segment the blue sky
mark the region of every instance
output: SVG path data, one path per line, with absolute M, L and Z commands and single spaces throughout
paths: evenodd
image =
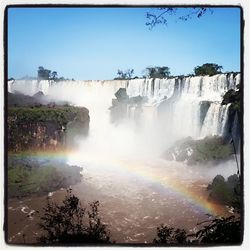
M 149 66 L 166 66 L 170 67 L 171 74 L 175 75 L 192 73 L 195 66 L 210 62 L 222 65 L 224 71 L 240 71 L 240 8 L 215 8 L 212 14 L 208 13 L 200 19 L 194 18 L 185 22 L 177 20 L 176 16 L 170 16 L 168 26 L 158 25 L 151 31 L 145 25 L 147 11 L 155 11 L 149 8 L 9 8 L 8 13 L 8 77 L 20 78 L 26 75 L 36 76 L 38 66 L 57 71 L 59 76 L 77 79 L 113 79 L 116 75 L 118 69 L 125 70 L 132 67 L 137 75 L 141 77 L 143 69 Z

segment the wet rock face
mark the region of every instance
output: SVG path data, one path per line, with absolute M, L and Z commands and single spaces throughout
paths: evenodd
M 182 140 L 178 141 L 163 154 L 162 157 L 169 160 L 182 161 L 188 164 L 193 165 L 202 163 L 205 164 L 212 161 L 216 164 L 223 160 L 231 157 L 233 153 L 233 149 L 231 144 L 226 143 L 223 138 L 214 136 L 215 137 L 207 137 L 203 139 L 197 140 L 193 140 L 190 136 Z
M 142 111 L 142 107 L 141 109 L 142 104 L 147 102 L 147 97 L 137 96 L 129 98 L 129 97 L 125 88 L 120 88 L 115 94 L 116 99 L 112 99 L 112 105 L 110 108 L 111 123 L 118 123 L 122 120 L 124 119 L 132 116 L 135 120 L 136 121 L 140 119 L 140 115 Z M 135 115 L 131 115 L 132 112 Z
M 8 151 L 18 152 L 28 150 L 55 150 L 60 148 L 64 148 L 73 144 L 73 140 L 76 135 L 81 136 L 87 136 L 89 127 L 89 113 L 86 108 L 56 106 L 52 107 L 43 107 L 35 108 L 27 107 L 9 108 L 7 121 L 8 127 Z M 66 136 L 68 138 L 72 136 L 71 144 L 67 144 Z
M 209 108 L 211 104 L 211 102 L 209 101 L 202 101 L 200 107 L 200 123 L 201 127 L 204 121 Z

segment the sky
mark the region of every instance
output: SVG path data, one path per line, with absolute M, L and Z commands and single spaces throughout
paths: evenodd
M 117 76 L 117 70 L 134 69 L 135 75 L 140 76 L 144 73 L 144 69 L 149 66 L 168 66 L 172 75 L 191 74 L 195 66 L 207 63 L 216 63 L 223 66 L 223 71 L 240 71 L 240 8 L 214 8 L 200 18 L 193 18 L 187 21 L 178 21 L 178 14 L 186 13 L 187 9 L 179 9 L 176 14 L 168 17 L 168 25 L 157 25 L 151 30 L 145 25 L 147 12 L 154 12 L 158 10 L 151 8 L 85 8 L 8 8 L 8 77 L 20 78 L 26 75 L 36 76 L 39 65 L 56 72 L 60 76 L 82 80 L 112 79 Z

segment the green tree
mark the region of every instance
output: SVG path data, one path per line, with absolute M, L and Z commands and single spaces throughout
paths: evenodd
M 56 71 L 53 71 L 51 74 L 50 79 L 56 81 L 58 79 L 58 75 Z
M 38 68 L 38 78 L 39 82 L 41 80 L 49 80 L 51 76 L 51 70 L 45 69 L 44 67 L 40 66 Z
M 217 74 L 221 73 L 221 71 L 223 68 L 224 67 L 217 65 L 219 64 L 211 63 L 208 63 L 204 64 L 202 66 L 198 66 L 194 68 L 194 71 L 195 75 L 199 76 L 202 75 L 202 76 L 207 75 L 211 76 Z
M 54 203 L 49 199 L 47 205 L 44 209 L 45 214 L 41 218 L 40 227 L 44 230 L 45 234 L 39 238 L 40 242 L 51 244 L 63 244 L 86 243 L 101 243 L 106 244 L 111 243 L 109 235 L 105 225 L 101 222 L 98 209 L 99 205 L 98 200 L 90 204 L 90 210 L 86 211 L 86 209 L 82 207 L 80 201 L 76 196 L 72 194 L 72 190 L 69 189 L 66 196 L 61 205 Z
M 147 67 L 145 71 L 146 71 L 146 77 L 151 78 L 161 78 L 159 79 L 165 78 L 170 76 L 170 68 L 166 66 L 161 66 L 163 67 Z
M 132 78 L 134 74 L 134 69 L 128 69 L 124 71 L 123 71 L 119 69 L 118 70 L 117 75 L 119 75 L 115 78 L 113 79 L 117 80 L 121 80 L 132 79 Z

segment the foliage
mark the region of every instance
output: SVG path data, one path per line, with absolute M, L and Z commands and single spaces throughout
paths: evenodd
M 235 174 L 228 177 L 227 182 L 222 175 L 216 175 L 211 184 L 209 184 L 207 189 L 211 191 L 209 197 L 222 203 L 232 206 L 238 211 L 240 210 L 240 178 Z
M 38 73 L 37 77 L 38 81 L 45 80 L 51 80 L 56 82 L 58 81 L 62 81 L 69 80 L 67 77 L 67 79 L 63 77 L 59 77 L 57 72 L 56 71 L 52 71 L 43 67 L 44 66 L 40 66 L 39 65 L 37 73 L 38 71 Z M 73 81 L 74 81 L 73 77 L 72 80 Z
M 125 71 L 121 71 L 123 70 L 118 69 L 117 75 L 119 76 L 113 79 L 116 80 L 123 80 L 132 79 L 132 78 L 134 74 L 134 69 L 128 69 Z
M 32 160 L 27 160 L 27 158 L 17 156 L 17 157 L 12 156 L 11 160 L 9 155 L 8 170 L 8 197 L 20 197 L 27 196 L 31 194 L 37 194 L 39 195 L 53 191 L 63 187 L 66 188 L 70 185 L 74 184 L 80 181 L 81 177 L 80 170 L 81 172 L 81 168 L 76 166 L 70 166 L 62 162 L 50 161 L 47 159 L 46 163 L 42 166 L 33 163 Z
M 213 11 L 209 8 L 200 7 L 186 8 L 174 8 L 160 7 L 162 8 L 157 8 L 151 9 L 151 11 L 146 13 L 147 23 L 146 21 L 146 26 L 148 26 L 150 30 L 151 29 L 152 29 L 157 25 L 161 24 L 166 25 L 168 24 L 168 20 L 170 16 L 175 16 L 177 20 L 186 21 L 194 17 L 200 18 L 205 14 L 208 12 L 213 13 Z
M 170 68 L 166 66 L 161 66 L 163 67 L 147 67 L 146 70 L 146 77 L 151 78 L 161 78 L 159 79 L 165 78 L 170 76 Z
M 224 143 L 223 139 L 218 137 L 208 137 L 204 139 L 196 141 L 195 143 L 194 152 L 192 156 L 192 160 L 196 161 L 200 161 L 217 160 L 225 158 L 231 155 L 232 155 L 233 151 L 232 145 Z
M 51 74 L 50 79 L 56 81 L 58 77 L 58 75 L 56 71 L 53 71 Z
M 198 66 L 194 68 L 195 75 L 199 76 L 200 75 L 205 76 L 203 75 L 208 75 L 210 76 L 221 73 L 221 71 L 223 68 L 224 67 L 217 65 L 219 64 L 211 63 L 207 63 L 205 64 L 201 65 L 203 66 Z
M 40 66 L 38 68 L 38 73 L 37 77 L 38 75 L 38 80 L 50 80 L 51 74 L 51 70 L 45 69 L 44 67 Z
M 233 153 L 233 148 L 232 144 L 227 143 L 220 137 L 214 136 L 212 137 L 207 137 L 203 139 L 195 140 L 189 137 L 182 140 L 178 141 L 164 153 L 164 157 L 168 159 L 172 159 L 172 155 L 175 154 L 176 161 L 182 161 L 187 160 L 187 163 L 193 165 L 199 163 L 208 163 L 208 161 L 219 161 L 226 158 L 230 157 Z
M 30 96 L 19 93 L 15 93 L 15 94 L 8 92 L 8 107 L 15 106 L 13 107 L 20 106 L 38 105 L 39 105 L 38 100 L 39 98 L 35 98 L 34 96 Z M 41 99 L 39 100 L 40 102 Z
M 45 211 L 44 215 L 41 219 L 40 227 L 45 231 L 45 235 L 39 238 L 41 242 L 49 244 L 68 244 L 85 243 L 106 244 L 111 243 L 109 233 L 106 228 L 106 226 L 102 223 L 100 218 L 98 209 L 99 205 L 98 200 L 90 204 L 90 210 L 88 211 L 84 208 L 83 208 L 79 200 L 76 196 L 72 194 L 72 190 L 69 189 L 66 196 L 61 205 L 53 202 L 49 198 L 47 205 L 44 210 Z
M 241 226 L 240 219 L 233 216 L 231 216 L 226 218 L 222 217 L 223 218 L 214 218 L 213 220 L 202 222 L 197 225 L 206 224 L 195 234 L 187 234 L 187 231 L 184 229 L 178 229 L 180 228 L 175 229 L 162 224 L 161 226 L 157 228 L 157 237 L 153 241 L 154 244 L 161 245 L 179 245 L 196 244 L 194 245 L 203 244 L 225 244 L 240 244 L 242 240 L 241 235 Z
M 157 236 L 153 241 L 154 244 L 166 244 L 173 245 L 180 244 L 184 244 L 188 243 L 187 240 L 187 234 L 186 230 L 182 229 L 175 229 L 171 227 L 169 227 L 163 224 L 161 224 L 160 227 L 157 227 Z
M 240 244 L 242 240 L 241 237 L 241 224 L 239 218 L 235 218 L 235 216 L 229 216 L 231 217 L 223 218 L 225 217 L 220 218 L 216 218 L 209 222 L 209 224 L 205 226 L 195 234 L 200 243 L 213 244 Z
M 47 149 L 52 150 L 56 150 L 60 148 L 64 148 L 69 146 L 72 147 L 74 143 L 72 144 L 76 136 L 87 136 L 89 129 L 89 116 L 88 111 L 85 107 L 63 106 L 58 106 L 50 104 L 46 106 L 10 107 L 8 109 L 8 118 L 7 122 L 8 128 L 8 150 L 14 152 L 18 152 L 32 149 L 35 150 L 43 150 Z
M 60 125 L 64 126 L 71 120 L 80 112 L 82 108 L 69 106 L 71 107 L 63 106 L 56 106 L 52 108 L 46 106 L 42 106 L 40 107 L 10 107 L 8 110 L 8 117 L 15 117 L 15 124 L 37 122 L 54 122 Z
M 237 90 L 231 89 L 228 90 L 223 97 L 222 103 L 220 104 L 225 105 L 231 103 L 230 109 L 233 111 L 235 111 L 240 112 L 240 108 L 241 92 L 241 88 L 239 84 L 237 87 L 236 85 Z

